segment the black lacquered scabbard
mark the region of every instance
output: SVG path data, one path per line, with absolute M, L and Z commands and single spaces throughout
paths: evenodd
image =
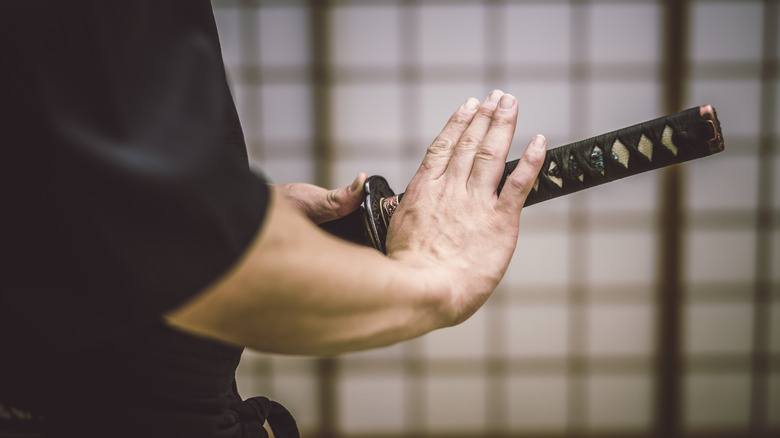
M 544 201 L 634 175 L 714 154 L 724 149 L 722 130 L 714 108 L 708 104 L 552 149 L 547 150 L 544 164 L 524 205 L 528 206 Z M 353 242 L 374 247 L 386 253 L 385 242 L 389 222 L 404 193 L 395 194 L 382 176 L 373 176 L 368 178 L 364 186 L 365 199 L 360 208 L 346 217 L 321 225 L 326 231 Z M 509 174 L 516 168 L 519 160 L 507 162 L 497 190 L 499 194 Z

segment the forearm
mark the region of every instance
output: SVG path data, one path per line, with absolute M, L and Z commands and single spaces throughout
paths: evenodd
M 345 243 L 322 232 L 275 194 L 263 228 L 239 264 L 223 278 L 197 298 L 168 316 L 168 321 L 180 328 L 259 350 L 279 353 L 327 355 L 387 345 L 418 336 L 450 323 L 448 285 L 430 272 L 384 256 L 374 250 Z
M 193 301 L 166 316 L 172 325 L 229 342 L 271 352 L 325 355 L 387 345 L 465 320 L 485 302 L 501 279 L 515 249 L 521 208 L 543 163 L 546 145 L 543 137 L 535 136 L 498 196 L 497 190 L 517 119 L 517 99 L 496 90 L 480 106 L 476 99 L 468 99 L 453 115 L 428 150 L 397 209 L 388 230 L 387 257 L 374 250 L 348 244 L 324 233 L 274 191 L 269 215 L 255 242 L 232 271 Z M 358 193 L 346 191 L 342 198 L 358 201 Z M 298 202 L 300 211 L 321 210 Z

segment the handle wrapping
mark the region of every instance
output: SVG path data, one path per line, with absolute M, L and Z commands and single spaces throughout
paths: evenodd
M 693 108 L 590 138 L 548 150 L 541 170 L 524 205 L 524 207 L 630 176 L 703 157 L 722 151 L 724 146 L 720 124 L 714 109 L 708 105 Z M 357 212 L 346 217 L 323 225 L 327 231 L 351 241 L 373 247 L 386 253 L 385 243 L 389 221 L 404 193 L 396 195 L 382 176 L 370 176 L 364 185 L 365 200 Z M 509 174 L 516 168 L 519 160 L 507 162 L 496 192 L 500 193 Z
M 525 202 L 526 206 L 634 175 L 710 155 L 723 150 L 722 134 L 714 110 L 708 107 L 697 107 L 556 148 L 547 151 L 545 161 L 532 191 Z M 516 168 L 519 159 L 507 163 L 498 189 L 499 193 L 508 175 Z

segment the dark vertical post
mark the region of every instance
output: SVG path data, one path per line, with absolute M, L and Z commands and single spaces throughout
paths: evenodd
M 486 389 L 484 409 L 486 422 L 484 437 L 501 437 L 507 434 L 511 414 L 508 409 L 509 399 L 508 383 L 509 377 L 509 365 L 506 349 L 507 315 L 506 311 L 507 297 L 503 290 L 497 290 L 486 304 L 483 310 L 486 314 L 486 335 L 485 339 L 486 353 L 484 358 Z M 483 7 L 484 13 L 484 35 L 483 76 L 486 87 L 485 92 L 496 88 L 506 90 L 506 64 L 504 56 L 506 45 L 506 22 L 503 18 L 507 8 L 507 0 L 484 0 Z
M 403 132 L 416 134 L 404 138 L 403 152 L 404 156 L 418 156 L 421 145 L 417 141 L 416 135 L 420 130 L 420 107 L 419 86 L 421 79 L 419 46 L 419 5 L 417 0 L 401 0 L 398 5 L 399 15 L 399 39 L 400 61 L 398 67 L 399 80 L 402 84 L 402 101 L 407 103 L 402 108 L 400 119 Z M 420 358 L 425 355 L 419 342 L 407 342 L 402 347 L 403 404 L 404 432 L 410 434 L 423 434 L 426 414 L 426 394 L 424 382 L 426 371 L 425 362 Z
M 313 134 L 311 154 L 315 162 L 315 172 L 314 179 L 316 184 L 325 187 L 330 187 L 332 183 L 332 176 L 331 172 L 333 156 L 333 152 L 330 113 L 332 80 L 330 66 L 331 53 L 329 15 L 330 2 L 326 0 L 308 0 L 309 20 L 309 39 L 310 79 L 312 98 L 312 106 Z
M 247 0 L 239 1 L 240 12 L 238 26 L 240 37 L 238 42 L 240 57 L 240 63 L 237 67 L 237 72 L 238 81 L 244 85 L 260 88 L 262 84 L 262 77 L 260 73 L 260 63 L 257 55 L 260 51 L 259 43 L 260 35 L 258 19 L 255 13 L 260 7 L 257 1 Z M 245 93 L 242 97 L 240 112 L 252 119 L 257 123 L 261 123 L 262 118 L 261 107 L 261 99 L 257 93 Z M 244 127 L 246 140 L 247 152 L 250 160 L 261 160 L 266 151 L 262 140 L 246 134 L 246 127 Z M 235 97 L 235 90 L 232 91 Z
M 664 170 L 662 176 L 658 263 L 658 290 L 656 296 L 657 333 L 656 344 L 656 365 L 657 391 L 654 408 L 655 437 L 676 438 L 680 433 L 681 393 L 681 370 L 682 358 L 680 337 L 682 321 L 683 265 L 682 253 L 684 214 L 681 192 L 683 177 L 682 170 L 678 165 Z M 686 89 L 688 8 L 689 0 L 663 0 L 662 54 L 663 112 L 669 114 L 682 110 Z
M 568 376 L 567 417 L 566 434 L 579 435 L 585 433 L 589 413 L 587 400 L 588 396 L 587 378 L 590 371 L 587 356 L 588 339 L 587 334 L 587 318 L 588 292 L 586 283 L 588 278 L 587 235 L 590 226 L 585 202 L 582 197 L 572 198 L 568 221 L 568 231 L 570 235 L 570 249 L 567 264 L 570 278 L 568 286 L 569 323 L 568 332 L 569 337 L 568 346 L 567 370 Z M 589 62 L 590 14 L 591 3 L 584 0 L 570 0 L 571 20 L 571 43 L 569 79 L 571 83 L 570 128 L 570 135 L 576 138 L 583 138 L 590 120 L 587 111 L 589 95 L 587 88 L 591 79 L 591 70 Z
M 399 11 L 399 35 L 400 61 L 398 67 L 399 80 L 402 84 L 403 105 L 400 116 L 402 131 L 407 134 L 404 140 L 403 153 L 405 157 L 418 157 L 422 145 L 417 137 L 421 131 L 422 108 L 420 92 L 423 80 L 421 63 L 420 42 L 421 25 L 419 0 L 400 0 L 397 6 Z M 429 368 L 425 359 L 424 345 L 417 341 L 403 343 L 402 350 L 403 402 L 404 436 L 426 436 L 428 410 L 427 405 L 428 395 L 425 383 Z
M 773 263 L 771 251 L 772 223 L 772 209 L 773 187 L 777 186 L 772 180 L 772 168 L 774 161 L 774 136 L 773 131 L 776 112 L 776 91 L 778 37 L 777 2 L 772 0 L 764 0 L 763 40 L 761 72 L 761 103 L 758 161 L 758 196 L 757 194 L 755 277 L 753 307 L 753 339 L 751 377 L 751 404 L 749 437 L 760 437 L 767 433 L 770 361 L 769 352 L 771 289 L 771 271 Z
M 309 66 L 311 91 L 313 130 L 311 155 L 314 161 L 314 184 L 325 187 L 332 187 L 332 176 L 331 172 L 333 156 L 332 137 L 330 118 L 331 92 L 330 62 L 331 54 L 330 49 L 329 0 L 308 0 L 309 32 Z M 337 436 L 337 374 L 338 362 L 334 357 L 316 360 L 318 421 L 318 438 L 332 438 Z

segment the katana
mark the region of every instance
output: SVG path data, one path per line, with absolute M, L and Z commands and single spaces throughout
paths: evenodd
M 724 145 L 721 127 L 715 109 L 710 105 L 703 105 L 573 143 L 547 150 L 544 163 L 525 202 L 524 207 L 637 174 L 704 157 L 723 151 Z M 341 238 L 360 244 L 373 247 L 386 254 L 386 240 L 389 223 L 404 193 L 396 194 L 390 187 L 385 178 L 376 175 L 368 178 L 364 184 L 364 201 L 356 211 L 342 218 L 320 225 L 325 230 Z M 499 195 L 509 174 L 516 168 L 519 160 L 507 162 L 497 190 Z

